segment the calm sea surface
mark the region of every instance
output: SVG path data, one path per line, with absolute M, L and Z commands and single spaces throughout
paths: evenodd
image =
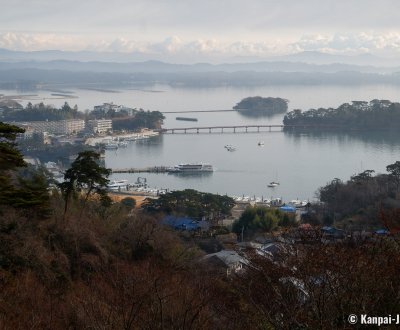
M 263 133 L 233 134 L 184 134 L 164 135 L 144 141 L 132 143 L 125 149 L 106 152 L 106 166 L 113 168 L 156 166 L 170 166 L 184 162 L 209 162 L 217 169 L 214 173 L 207 175 L 182 176 L 169 174 L 122 174 L 113 176 L 135 182 L 138 176 L 146 177 L 150 186 L 159 188 L 180 189 L 189 188 L 223 194 L 274 197 L 283 197 L 284 200 L 299 199 L 313 199 L 318 188 L 334 178 L 349 179 L 351 175 L 370 168 L 383 174 L 387 165 L 400 159 L 400 134 L 376 133 L 349 134 L 315 133 L 292 134 L 280 132 Z M 139 90 L 121 90 L 116 93 L 73 89 L 68 89 L 76 98 L 70 99 L 58 98 L 49 92 L 40 92 L 37 97 L 32 97 L 31 103 L 43 102 L 60 106 L 66 101 L 71 105 L 77 104 L 80 110 L 91 109 L 96 105 L 108 102 L 149 110 L 172 111 L 229 109 L 243 98 L 249 96 L 281 97 L 289 100 L 289 110 L 299 108 L 304 110 L 321 107 L 336 107 L 343 103 L 358 100 L 387 99 L 398 102 L 400 98 L 398 87 L 389 85 L 343 86 L 269 86 L 253 88 L 176 88 L 158 85 Z M 175 121 L 177 114 L 167 114 L 164 126 L 168 128 L 177 127 L 222 125 L 261 124 L 282 124 L 282 115 L 270 117 L 254 118 L 245 117 L 235 112 L 221 112 L 219 113 L 192 113 L 184 116 L 197 118 L 198 122 Z M 274 188 L 268 188 L 267 183 L 278 180 L 281 186 Z M 223 147 L 228 144 L 233 145 L 238 149 L 234 152 L 229 152 Z M 16 91 L 0 91 L 0 94 L 16 94 Z M 259 141 L 266 143 L 263 147 L 258 146 Z M 30 100 L 25 100 L 21 103 L 25 104 Z

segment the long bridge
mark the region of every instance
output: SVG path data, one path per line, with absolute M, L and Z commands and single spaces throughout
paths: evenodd
M 174 133 L 183 134 L 216 133 L 258 133 L 262 132 L 283 131 L 283 129 L 292 129 L 327 128 L 335 128 L 332 126 L 308 125 L 285 125 L 281 124 L 269 125 L 261 125 L 252 124 L 248 125 L 240 125 L 218 126 L 185 127 L 169 128 L 164 128 L 156 130 L 160 133 L 169 134 L 176 134 Z

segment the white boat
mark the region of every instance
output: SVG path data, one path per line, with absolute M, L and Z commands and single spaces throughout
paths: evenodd
M 118 147 L 126 148 L 128 145 L 129 144 L 125 141 L 122 141 L 118 143 Z
M 105 145 L 105 147 L 106 150 L 113 150 L 118 149 L 118 144 L 116 143 L 111 143 L 111 142 Z
M 126 188 L 128 184 L 128 180 L 115 180 L 111 182 L 110 182 L 107 186 L 108 189 L 113 190 L 118 190 L 122 188 Z
M 302 200 L 297 199 L 295 200 L 293 200 L 289 203 L 292 205 L 297 208 L 299 208 L 306 207 L 309 202 L 306 200 L 300 201 Z
M 279 182 L 271 181 L 273 182 L 271 182 L 266 186 L 271 187 L 277 187 L 279 184 Z
M 176 165 L 168 170 L 169 172 L 176 173 L 195 173 L 212 172 L 214 171 L 213 166 L 209 164 L 197 163 L 184 163 L 186 164 L 182 164 Z
M 258 144 L 258 146 L 264 146 L 264 142 L 263 141 L 259 141 Z

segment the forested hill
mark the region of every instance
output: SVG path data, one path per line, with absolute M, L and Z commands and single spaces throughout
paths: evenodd
M 345 103 L 337 108 L 327 108 L 311 109 L 307 111 L 295 110 L 286 114 L 283 121 L 284 125 L 316 125 L 358 129 L 400 129 L 400 103 L 394 102 L 387 100 L 379 100 L 375 99 L 369 102 L 363 101 L 352 101 L 351 104 Z

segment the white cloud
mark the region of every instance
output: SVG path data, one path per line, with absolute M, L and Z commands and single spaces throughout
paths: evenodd
M 400 52 L 400 33 L 394 32 L 396 33 L 391 32 L 384 34 L 362 32 L 362 33 L 326 35 L 311 35 L 303 37 L 298 41 L 291 44 L 290 47 L 299 51 L 320 51 L 332 53 L 342 53 L 346 54 L 369 53 L 384 55 L 394 55 Z
M 132 40 L 125 37 L 96 39 L 70 34 L 22 33 L 6 33 L 0 34 L 0 48 L 15 50 L 32 51 L 54 49 L 72 51 L 86 50 L 129 53 L 139 53 L 153 57 L 166 55 L 170 58 L 174 56 L 180 59 L 186 57 L 189 61 L 193 55 L 198 61 L 203 57 L 209 59 L 214 56 L 217 60 L 223 57 L 230 58 L 237 56 L 263 57 L 293 53 L 304 51 L 318 51 L 335 54 L 352 54 L 369 53 L 381 55 L 395 55 L 400 53 L 400 32 L 375 33 L 361 32 L 356 33 L 316 34 L 303 36 L 291 42 L 272 37 L 262 41 L 223 41 L 217 38 L 201 38 L 194 40 L 185 40 L 177 36 L 170 37 L 158 42 L 148 42 Z

